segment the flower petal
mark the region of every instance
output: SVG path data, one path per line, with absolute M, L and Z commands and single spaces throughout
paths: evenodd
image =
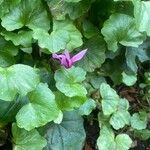
M 77 61 L 81 60 L 83 58 L 87 51 L 87 49 L 86 49 L 84 50 L 83 50 L 75 55 L 71 58 L 72 62 L 75 63 Z
M 68 51 L 66 50 L 65 49 L 64 54 L 68 60 L 70 59 L 70 55 Z
M 57 59 L 61 58 L 60 57 L 59 55 L 54 53 L 53 55 L 52 53 L 52 58 Z

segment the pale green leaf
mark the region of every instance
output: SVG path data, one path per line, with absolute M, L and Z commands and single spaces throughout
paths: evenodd
M 59 92 L 55 92 L 55 97 L 56 95 L 55 99 L 60 110 L 65 111 L 71 111 L 75 109 L 80 107 L 87 99 L 86 97 L 81 97 L 77 96 L 73 97 L 68 97 L 63 94 Z
M 150 35 L 150 3 L 149 1 L 133 0 L 132 0 L 134 5 L 134 16 L 136 21 L 137 29 L 138 27 L 139 31 L 143 32 L 145 31 L 149 37 Z
M 27 131 L 23 129 L 21 129 L 14 123 L 12 126 L 13 142 L 13 150 L 42 150 L 46 145 L 47 144 L 46 139 L 41 136 L 36 129 L 30 130 L 32 131 Z
M 80 106 L 79 110 L 79 114 L 84 115 L 89 115 L 96 107 L 96 102 L 92 99 L 88 99 L 84 104 Z
M 59 124 L 61 123 L 63 119 L 63 114 L 61 110 L 58 116 L 54 121 L 54 123 Z
M 115 136 L 113 132 L 109 127 L 103 126 L 100 131 L 100 135 L 97 141 L 98 149 L 101 150 L 111 150 L 109 149 L 114 150 L 115 150 L 115 147 L 116 145 L 114 140 Z
M 31 0 L 33 1 L 27 0 L 22 0 L 21 2 L 9 11 L 6 15 L 2 17 L 2 26 L 7 29 L 5 30 L 11 31 L 21 28 L 25 26 L 29 27 L 31 29 L 41 28 L 45 30 L 48 30 L 50 28 L 50 24 L 49 17 L 48 19 L 47 13 L 42 4 L 40 0 Z
M 119 43 L 125 46 L 127 46 L 138 47 L 141 43 L 142 45 L 143 40 L 145 40 L 145 35 L 139 32 L 136 28 L 135 22 L 134 18 L 124 14 L 121 14 L 117 13 L 119 14 L 114 14 L 110 16 L 110 17 L 104 24 L 104 26 L 101 31 L 104 36 L 105 41 L 107 42 L 108 48 L 110 50 L 116 52 L 118 48 L 118 45 Z
M 116 149 L 114 150 L 126 150 L 130 149 L 132 142 L 131 138 L 126 134 L 121 134 L 117 135 L 117 136 L 115 140 L 116 142 Z
M 106 81 L 104 77 L 98 76 L 94 76 L 96 77 L 92 77 L 90 83 L 91 81 L 92 86 L 96 89 L 100 89 L 99 88 L 102 83 L 106 83 Z
M 123 83 L 127 85 L 127 86 L 131 86 L 135 84 L 137 80 L 137 78 L 136 74 L 128 74 L 124 72 L 122 74 L 122 79 Z M 132 59 L 133 59 L 133 58 L 132 57 Z
M 138 113 L 134 113 L 131 118 L 131 124 L 132 128 L 139 130 L 145 129 L 147 125 L 147 114 L 145 112 L 142 112 Z
M 127 123 L 128 126 L 130 119 L 130 115 L 128 111 L 121 110 L 116 112 L 112 115 L 112 116 L 110 120 L 110 124 L 114 127 L 113 128 L 117 130 L 124 127 Z
M 7 41 L 12 41 L 14 45 L 19 46 L 17 45 L 22 45 L 24 47 L 31 47 L 32 41 L 32 31 L 20 31 L 17 33 L 10 32 L 6 31 L 2 31 L 1 35 L 3 35 Z
M 124 99 L 121 98 L 119 102 L 118 109 L 119 110 L 128 110 L 129 108 L 129 103 L 127 99 L 123 98 Z
M 84 87 L 81 83 L 81 82 L 86 79 L 85 78 L 86 72 L 82 69 L 78 67 L 73 67 L 69 69 L 61 68 L 61 69 L 56 71 L 55 74 L 56 85 L 57 89 L 66 95 L 66 96 L 71 97 L 77 96 L 80 97 L 85 97 L 87 93 L 86 89 Z
M 115 112 L 116 112 L 118 104 L 119 104 L 119 97 L 114 89 L 113 89 L 106 83 L 102 83 L 100 86 L 100 92 L 102 99 L 102 108 L 104 115 L 110 115 Z
M 52 30 L 51 34 L 47 34 L 49 33 L 45 31 L 40 29 L 34 30 L 34 34 L 33 35 L 34 39 L 38 40 L 39 45 L 41 48 L 45 48 L 49 50 L 49 51 L 53 53 L 56 52 L 60 51 L 62 49 L 68 48 L 66 49 L 71 50 L 78 47 L 82 45 L 82 36 L 81 34 L 73 24 L 68 20 L 64 21 L 54 21 L 53 26 L 53 32 Z
M 29 101 L 31 101 L 20 109 L 16 116 L 17 124 L 20 128 L 23 128 L 29 131 L 30 130 L 34 129 L 35 127 L 39 127 L 44 125 L 49 122 L 56 119 L 58 116 L 60 112 L 55 101 L 55 97 L 53 93 L 51 91 L 47 86 L 46 84 L 40 83 L 35 90 L 30 93 L 29 94 Z
M 114 150 L 129 150 L 131 146 L 132 142 L 131 138 L 126 134 L 120 134 L 115 137 L 115 136 L 111 128 L 109 127 L 103 126 L 101 130 L 100 131 L 100 135 L 97 141 L 98 149 L 101 150 L 111 150 L 109 149 Z
M 38 75 L 36 70 L 29 66 L 21 64 L 17 64 L 12 66 L 11 66 L 7 68 L 0 68 L 0 99 L 7 101 L 9 101 L 13 100 L 17 93 L 18 93 L 23 96 L 24 96 L 29 92 L 33 91 L 35 89 L 39 82 L 39 75 Z
M 113 113 L 111 117 L 109 123 L 110 121 L 110 123 L 113 127 L 113 128 L 117 130 L 124 127 L 125 125 L 129 125 L 130 121 L 130 113 L 128 112 L 129 104 L 127 100 L 125 99 L 120 99 L 117 111 Z

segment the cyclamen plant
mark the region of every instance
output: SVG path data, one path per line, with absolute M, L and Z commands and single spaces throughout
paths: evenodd
M 74 64 L 76 62 L 82 59 L 86 53 L 87 51 L 87 49 L 86 49 L 84 50 L 83 50 L 77 54 L 72 57 L 70 55 L 68 51 L 66 49 L 64 53 L 65 54 L 58 54 L 60 55 L 56 54 L 52 54 L 52 56 L 54 59 L 58 59 L 60 61 L 61 65 L 62 65 L 66 68 L 71 68 Z
M 0 150 L 106 150 L 125 150 L 146 149 L 150 149 L 149 141 L 150 137 L 150 66 L 150 1 L 146 0 L 0 0 L 0 101 Z

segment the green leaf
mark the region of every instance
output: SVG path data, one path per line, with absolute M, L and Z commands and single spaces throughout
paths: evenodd
M 136 59 L 137 57 L 139 61 L 142 62 L 149 60 L 150 60 L 150 54 L 149 50 L 150 46 L 149 40 L 146 40 L 144 43 L 137 48 L 129 47 L 126 49 L 126 55 L 125 53 L 126 58 L 126 62 L 128 67 L 135 73 L 136 73 L 138 68 Z
M 98 113 L 98 117 L 99 127 L 102 128 L 104 126 L 108 126 L 109 124 L 110 116 L 107 115 L 107 116 L 103 114 L 103 112 L 102 111 Z
M 45 147 L 47 143 L 46 144 L 46 139 L 45 139 L 40 135 L 36 129 L 31 130 L 30 132 L 23 129 L 18 128 L 16 124 L 14 123 L 12 126 L 13 142 L 13 150 L 28 150 L 26 149 L 33 150 L 41 150 Z
M 16 64 L 16 65 L 11 66 L 7 68 L 0 68 L 0 83 L 1 81 L 0 88 L 0 99 L 7 101 L 12 101 L 18 92 L 21 96 L 24 96 L 29 92 L 35 89 L 39 82 L 39 76 L 36 71 L 36 70 L 29 66 L 20 64 Z
M 115 58 L 108 59 L 107 58 L 105 62 L 100 69 L 101 69 L 101 74 L 106 77 L 107 77 L 107 76 L 111 78 L 111 79 L 115 85 L 118 85 L 122 83 L 122 78 L 121 74 L 122 72 L 127 70 L 127 69 L 124 59 L 125 59 L 123 53 L 117 56 L 115 56 Z
M 21 2 L 9 11 L 6 15 L 1 18 L 2 20 L 2 26 L 7 29 L 5 30 L 11 31 L 21 28 L 25 26 L 29 27 L 31 29 L 41 28 L 45 30 L 49 30 L 50 26 L 50 22 L 46 11 L 43 6 L 40 0 L 31 0 L 33 1 L 27 0 L 22 0 Z
M 0 36 L 0 67 L 7 67 L 15 63 L 14 55 L 15 56 L 16 56 L 18 52 L 18 48 L 14 46 L 11 42 L 6 42 L 8 41 L 4 40 L 4 38 Z
M 93 25 L 90 21 L 86 20 L 84 20 L 83 23 L 82 27 L 83 29 L 83 35 L 88 39 L 92 38 L 94 36 L 98 35 L 100 31 L 99 31 L 97 27 Z
M 30 130 L 34 129 L 35 127 L 39 127 L 44 125 L 49 122 L 56 119 L 58 116 L 60 112 L 55 101 L 55 97 L 54 95 L 49 88 L 48 88 L 46 84 L 40 83 L 35 90 L 30 93 L 29 94 L 29 101 L 31 101 L 20 109 L 16 116 L 17 124 L 20 128 L 23 128 L 29 131 Z M 29 117 L 30 116 L 32 117 Z
M 34 34 L 33 35 L 34 39 L 38 40 L 39 45 L 41 48 L 45 48 L 49 50 L 49 51 L 53 53 L 56 52 L 61 51 L 59 50 L 64 49 L 66 48 L 70 50 L 71 50 L 78 47 L 82 45 L 82 36 L 81 34 L 73 24 L 68 20 L 64 21 L 54 21 L 53 24 L 53 30 L 50 35 L 45 31 L 40 29 L 34 30 Z
M 91 0 L 80 0 L 80 2 L 76 3 L 71 3 L 73 2 L 67 3 L 64 5 L 64 9 L 62 10 L 65 10 L 66 14 L 68 14 L 71 19 L 74 20 L 83 16 L 87 13 L 90 8 L 91 4 Z
M 145 129 L 147 125 L 147 116 L 146 112 L 142 112 L 138 113 L 134 113 L 131 118 L 131 124 L 132 128 L 139 130 Z
M 96 89 L 99 89 L 99 87 L 102 83 L 106 83 L 106 81 L 104 77 L 98 76 L 99 77 L 95 76 L 97 77 L 92 77 L 90 83 L 91 81 L 92 86 Z
M 114 139 L 115 137 L 113 131 L 109 128 L 105 126 L 103 126 L 100 131 L 100 135 L 97 141 L 98 149 L 101 150 L 111 150 L 109 149 L 113 150 L 117 150 L 115 148 L 116 145 Z
M 150 14 L 149 16 L 150 12 L 150 3 L 149 1 L 133 0 L 132 0 L 134 5 L 134 16 L 136 21 L 137 29 L 138 27 L 139 31 L 143 32 L 145 31 L 149 37 L 150 35 Z
M 69 2 L 60 0 L 46 0 L 48 1 L 48 5 L 54 18 L 57 20 L 65 20 L 66 16 L 66 15 L 70 15 L 68 16 L 73 20 L 74 20 L 82 16 L 89 10 L 91 2 L 90 0 L 79 1 L 78 3 L 73 2 Z M 69 0 L 67 1 L 72 1 L 70 0 Z M 75 0 L 73 1 L 78 1 L 76 0 Z
M 32 31 L 20 31 L 17 33 L 10 32 L 6 31 L 2 31 L 1 35 L 3 35 L 7 41 L 12 41 L 14 45 L 19 46 L 17 45 L 22 45 L 24 47 L 31 47 L 32 41 Z
M 77 97 L 79 96 L 72 97 L 68 97 L 63 94 L 59 92 L 55 92 L 56 99 L 55 97 L 58 106 L 60 110 L 65 111 L 71 111 L 75 109 L 75 108 L 79 108 L 86 100 L 88 98 L 84 97 Z
M 113 113 L 113 114 L 110 119 L 110 123 L 113 127 L 113 128 L 117 130 L 124 127 L 125 125 L 129 125 L 130 121 L 130 113 L 128 112 L 129 104 L 127 100 L 125 99 L 120 99 L 120 100 L 117 111 Z
M 127 85 L 127 86 L 131 86 L 135 84 L 137 80 L 137 78 L 136 74 L 126 74 L 124 71 L 122 74 L 122 79 L 123 83 Z M 133 59 L 133 58 L 132 57 L 132 59 Z
M 46 138 L 48 142 L 47 146 L 43 149 L 46 150 L 70 150 L 71 147 L 71 150 L 80 150 L 83 148 L 85 139 L 85 133 L 83 125 L 83 121 L 82 117 L 76 112 L 74 111 L 72 112 L 66 112 L 65 111 L 63 120 L 61 124 L 55 124 L 53 123 L 49 124 L 41 129 L 41 131 L 44 135 Z
M 116 149 L 114 150 L 126 150 L 130 149 L 132 142 L 132 141 L 128 135 L 126 134 L 121 134 L 117 135 L 117 136 L 115 140 L 116 142 Z
M 59 124 L 62 122 L 63 118 L 63 113 L 64 112 L 60 111 L 58 116 L 54 121 L 54 123 Z
M 11 9 L 18 4 L 21 0 L 0 0 L 0 18 L 5 15 L 5 14 L 9 12 L 10 8 Z
M 105 42 L 102 37 L 98 36 L 96 36 L 90 39 L 86 42 L 84 44 L 84 48 L 88 48 L 88 50 L 86 54 L 83 59 L 78 62 L 77 65 L 81 67 L 86 71 L 91 72 L 93 72 L 95 69 L 100 67 L 103 62 L 104 64 L 105 58 L 105 53 L 106 47 Z
M 134 130 L 134 136 L 135 136 L 141 139 L 142 140 L 148 140 L 150 137 L 150 130 L 149 129 L 146 129 L 142 130 Z
M 1 105 L 0 114 L 0 126 L 6 125 L 7 123 L 15 121 L 15 117 L 20 108 L 26 103 L 26 99 L 23 98 L 19 96 L 19 97 L 17 96 L 14 101 L 9 102 L 1 100 L 0 101 L 0 107 Z
M 118 111 L 112 115 L 111 120 L 110 118 L 110 123 L 113 127 L 113 128 L 117 130 L 124 127 L 127 123 L 128 125 L 130 120 L 130 115 L 128 111 L 120 111 L 122 110 Z
M 114 52 L 117 51 L 118 47 L 118 43 L 119 43 L 125 46 L 129 46 L 138 47 L 141 43 L 142 45 L 143 40 L 145 39 L 145 35 L 144 35 L 137 30 L 136 27 L 134 18 L 124 14 L 112 14 L 109 19 L 104 23 L 104 26 L 101 31 L 104 36 L 105 41 L 107 42 L 108 48 L 110 50 Z
M 84 87 L 81 83 L 81 82 L 86 79 L 85 78 L 86 72 L 82 69 L 78 67 L 73 67 L 69 69 L 61 68 L 61 69 L 56 71 L 55 74 L 56 85 L 57 89 L 66 95 L 66 96 L 71 97 L 77 96 L 80 97 L 85 97 L 87 93 L 86 89 Z
M 116 112 L 118 104 L 119 104 L 119 97 L 116 92 L 116 91 L 111 88 L 107 83 L 102 83 L 100 86 L 100 92 L 102 99 L 102 108 L 104 115 L 110 115 L 115 112 Z
M 63 1 L 70 2 L 76 3 L 82 0 L 65 0 Z
M 115 2 L 120 1 L 133 1 L 131 0 L 114 0 Z
M 96 102 L 92 99 L 88 99 L 84 104 L 80 106 L 79 110 L 79 114 L 84 115 L 89 115 L 92 111 L 92 110 L 96 108 Z
M 132 140 L 130 138 L 127 134 L 120 134 L 115 137 L 115 136 L 111 128 L 104 126 L 103 126 L 100 132 L 100 135 L 97 141 L 97 143 L 99 150 L 111 150 L 109 149 L 114 150 L 126 150 L 130 149 L 132 142 Z

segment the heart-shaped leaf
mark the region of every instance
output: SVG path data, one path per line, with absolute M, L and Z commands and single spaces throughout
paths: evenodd
M 19 111 L 16 116 L 17 124 L 20 128 L 24 128 L 29 131 L 30 130 L 34 129 L 35 127 L 39 127 L 44 125 L 49 122 L 56 119 L 59 116 L 60 110 L 59 110 L 55 101 L 55 97 L 53 93 L 51 91 L 47 86 L 46 84 L 40 83 L 35 90 L 30 93 L 29 94 L 29 100 L 30 102 L 22 107 Z M 30 116 L 32 117 L 29 117 Z

